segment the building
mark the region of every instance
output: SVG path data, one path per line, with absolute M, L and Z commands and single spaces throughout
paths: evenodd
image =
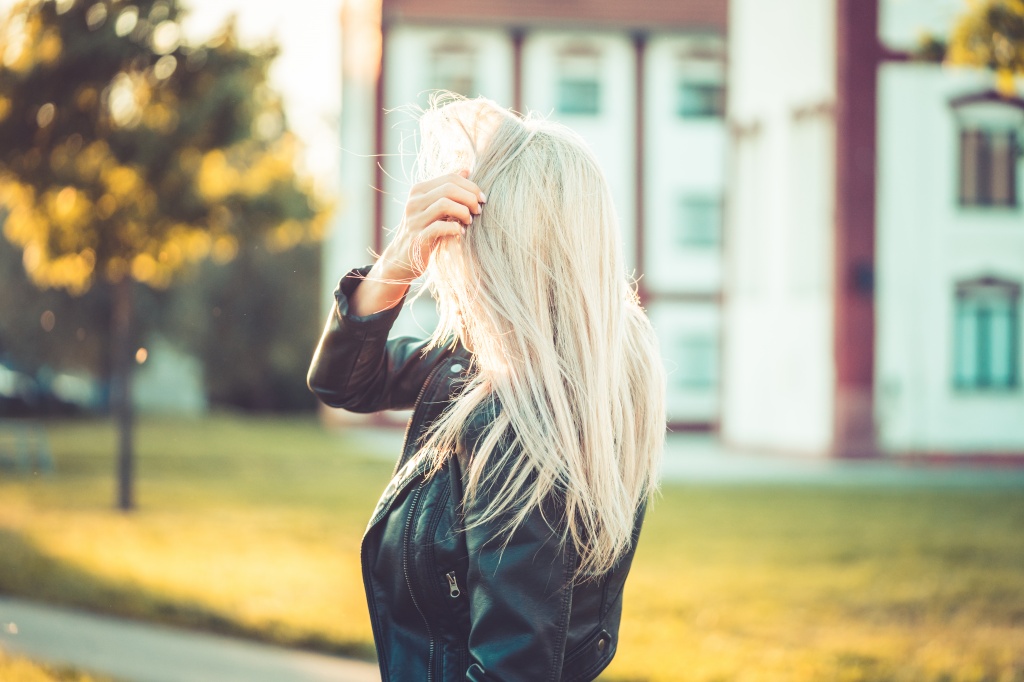
M 535 111 L 568 124 L 586 139 L 601 162 L 611 186 L 623 231 L 626 257 L 659 335 L 670 375 L 669 419 L 678 428 L 711 428 L 718 422 L 722 268 L 720 254 L 725 172 L 724 79 L 726 0 L 686 0 L 634 4 L 589 0 L 568 4 L 537 0 L 478 2 L 463 0 L 349 0 L 343 9 L 342 206 L 337 228 L 325 250 L 325 287 L 333 288 L 343 269 L 368 260 L 367 245 L 379 252 L 386 243 L 385 228 L 399 224 L 415 148 L 416 122 L 409 105 L 426 106 L 429 92 L 439 89 L 485 96 L 518 111 Z M 435 321 L 431 302 L 422 300 L 400 319 L 400 330 L 424 333 Z
M 1020 169 L 1024 100 L 995 94 L 993 74 L 980 70 L 953 69 L 909 59 L 923 29 L 943 36 L 965 5 L 955 0 L 731 0 L 729 22 L 729 145 L 722 436 L 729 444 L 822 456 L 955 456 L 987 459 L 1024 456 L 1024 390 L 1021 385 L 1022 344 L 1021 287 L 1024 280 L 1024 183 Z

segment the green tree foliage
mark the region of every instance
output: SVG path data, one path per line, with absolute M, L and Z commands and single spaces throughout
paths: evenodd
M 232 26 L 208 45 L 191 48 L 181 42 L 177 4 L 166 0 L 71 2 L 65 0 L 21 3 L 2 26 L 0 92 L 0 196 L 10 211 L 3 233 L 24 249 L 25 268 L 38 285 L 84 291 L 98 278 L 116 282 L 127 276 L 157 287 L 166 287 L 183 266 L 210 256 L 223 263 L 235 256 L 240 240 L 263 238 L 279 250 L 298 243 L 320 228 L 319 211 L 294 173 L 295 141 L 285 130 L 280 101 L 266 86 L 266 72 L 276 50 L 243 50 L 237 45 Z
M 287 132 L 280 100 L 267 86 L 265 74 L 277 51 L 272 47 L 253 50 L 240 48 L 231 25 L 206 45 L 188 45 L 182 38 L 178 0 L 24 0 L 0 24 L 0 189 L 0 201 L 8 212 L 3 235 L 23 249 L 24 268 L 35 285 L 82 294 L 98 281 L 113 284 L 112 341 L 116 409 L 121 427 L 121 507 L 131 508 L 131 431 L 132 281 L 158 288 L 167 287 L 182 270 L 205 259 L 224 264 L 235 257 L 241 245 L 257 243 L 276 253 L 317 238 L 325 222 L 324 213 L 312 197 L 311 187 L 295 175 L 296 140 Z
M 945 61 L 950 64 L 990 68 L 997 73 L 999 90 L 1009 95 L 1015 92 L 1014 78 L 1024 75 L 1024 0 L 972 0 L 968 10 L 958 19 L 951 32 Z
M 166 292 L 135 285 L 135 316 L 130 347 L 148 346 L 155 333 L 202 361 L 207 398 L 212 405 L 249 410 L 295 411 L 315 408 L 315 400 L 306 387 L 304 379 L 313 343 L 322 321 L 317 297 L 310 294 L 319 288 L 320 245 L 304 244 L 277 254 L 256 242 L 241 245 L 237 257 L 226 265 L 208 260 L 188 270 Z M 29 374 L 63 372 L 110 377 L 110 338 L 111 288 L 96 285 L 83 294 L 75 297 L 60 289 L 39 290 L 29 279 L 21 264 L 21 249 L 0 238 L 0 359 Z
M 0 360 L 12 363 L 21 371 L 34 375 L 45 368 L 106 377 L 110 375 L 109 323 L 98 322 L 110 318 L 110 291 L 108 287 L 94 287 L 84 294 L 74 297 L 59 289 L 39 290 L 28 277 L 22 265 L 22 249 L 0 238 L 0 321 Z M 145 327 L 137 323 L 136 332 Z

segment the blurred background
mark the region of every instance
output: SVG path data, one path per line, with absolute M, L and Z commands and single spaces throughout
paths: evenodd
M 585 137 L 604 167 L 616 201 L 628 265 L 659 336 L 667 370 L 670 431 L 662 499 L 650 515 L 627 596 L 620 652 L 606 680 L 1024 680 L 1024 410 L 1021 288 L 1024 281 L 1024 0 L 684 0 L 639 2 L 507 0 L 193 0 L 0 0 L 0 594 L 371 660 L 374 654 L 359 579 L 358 538 L 399 449 L 405 415 L 356 416 L 317 408 L 304 374 L 340 275 L 373 259 L 400 220 L 417 144 L 416 111 L 441 89 L 561 120 Z M 124 679 L 189 679 L 142 674 L 23 644 L 0 603 L 0 679 L 83 679 L 96 672 Z M 427 333 L 437 319 L 430 300 L 420 299 L 400 317 L 395 333 Z

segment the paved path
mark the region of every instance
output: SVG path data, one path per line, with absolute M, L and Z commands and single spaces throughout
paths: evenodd
M 915 463 L 902 462 L 896 458 L 867 460 L 842 460 L 802 457 L 791 457 L 733 450 L 724 447 L 713 435 L 678 433 L 668 435 L 662 469 L 663 481 L 699 484 L 750 484 L 767 483 L 813 485 L 869 485 L 925 487 L 1024 487 L 1024 466 L 1013 468 Z M 363 451 L 373 453 L 389 461 L 396 458 L 403 439 L 403 429 L 348 427 L 344 429 L 345 437 L 353 439 Z
M 817 485 L 844 485 L 934 487 L 1024 487 L 1024 467 L 971 466 L 963 464 L 908 463 L 895 458 L 852 460 L 800 457 L 787 457 L 727 449 L 712 435 L 671 434 L 668 438 L 663 461 L 663 479 L 667 482 L 703 484 L 726 483 L 767 483 Z
M 380 682 L 377 665 L 218 636 L 94 615 L 0 596 L 0 648 L 34 660 L 70 665 L 78 669 L 106 675 L 125 682 Z

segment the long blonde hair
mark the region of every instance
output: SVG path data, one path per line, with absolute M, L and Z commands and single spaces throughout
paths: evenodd
M 464 438 L 467 425 L 478 410 L 500 405 L 478 439 L 467 474 L 467 500 L 486 490 L 487 502 L 478 523 L 498 522 L 508 534 L 553 496 L 564 505 L 564 519 L 547 520 L 564 542 L 573 544 L 579 558 L 577 577 L 600 575 L 611 569 L 631 546 L 636 513 L 656 489 L 666 424 L 664 402 L 665 379 L 656 337 L 625 271 L 618 225 L 609 188 L 596 159 L 579 136 L 561 124 L 532 117 L 522 118 L 488 100 L 474 98 L 436 106 L 422 115 L 417 173 L 422 178 L 471 167 L 470 177 L 487 195 L 487 202 L 463 238 L 446 240 L 436 249 L 426 274 L 442 318 L 431 340 L 435 347 L 459 339 L 473 352 L 476 372 L 426 436 L 422 445 L 438 465 Z

